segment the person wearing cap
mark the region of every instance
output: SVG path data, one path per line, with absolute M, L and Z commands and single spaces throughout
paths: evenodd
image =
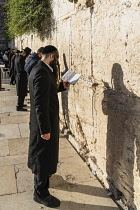
M 31 55 L 29 56 L 25 64 L 25 67 L 24 68 L 27 73 L 29 79 L 29 76 L 32 69 L 38 62 L 42 57 L 42 54 L 44 47 L 40 47 L 37 51 L 37 53 L 35 52 Z
M 27 111 L 27 109 L 22 108 L 25 106 L 24 103 L 25 96 L 27 95 L 27 74 L 25 70 L 24 71 L 25 60 L 29 55 L 31 51 L 31 49 L 27 47 L 23 50 L 23 52 L 21 56 L 20 54 L 15 57 L 15 64 L 16 80 L 16 86 L 18 99 L 17 104 L 16 110 L 19 111 Z
M 16 83 L 16 78 L 15 65 L 15 58 L 18 54 L 19 56 L 20 51 L 18 50 L 14 51 L 16 52 L 12 52 L 14 53 L 11 59 L 10 73 L 11 78 L 10 81 L 10 85 L 15 85 Z
M 33 199 L 37 202 L 45 205 L 45 206 L 54 208 L 60 206 L 60 200 L 53 196 L 49 192 L 49 177 L 57 171 L 58 156 L 59 142 L 59 106 L 58 97 L 57 93 L 65 90 L 69 87 L 69 84 L 65 82 L 59 82 L 59 75 L 60 71 L 58 62 L 59 56 L 57 48 L 51 45 L 47 45 L 44 49 L 42 53 L 42 58 L 33 68 L 30 75 L 29 80 L 29 87 L 31 107 L 30 116 L 30 137 L 28 159 L 28 166 L 34 174 L 34 192 Z

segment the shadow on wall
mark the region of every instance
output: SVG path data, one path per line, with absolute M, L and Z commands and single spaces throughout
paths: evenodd
M 134 209 L 136 209 L 134 202 L 134 180 L 135 172 L 133 172 L 134 168 L 134 163 L 136 159 L 135 171 L 139 171 L 139 176 L 140 174 L 140 114 L 140 98 L 135 95 L 126 88 L 123 81 L 123 71 L 120 64 L 115 63 L 112 68 L 112 77 L 113 89 L 109 88 L 104 91 L 104 98 L 102 104 L 103 114 L 108 115 L 107 136 L 107 141 L 106 146 L 107 150 L 106 152 L 107 156 L 106 169 L 108 176 L 108 181 L 110 186 L 110 190 L 114 192 L 116 199 L 119 199 L 123 193 L 127 200 L 130 202 Z
M 64 119 L 62 132 L 63 132 L 68 129 L 70 128 L 70 122 L 68 110 L 68 90 L 61 92 L 62 109 L 62 112 Z M 61 76 L 63 76 L 66 72 L 68 69 L 67 61 L 66 60 L 66 56 L 64 52 L 63 55 L 63 60 L 65 68 L 65 71 L 63 71 Z

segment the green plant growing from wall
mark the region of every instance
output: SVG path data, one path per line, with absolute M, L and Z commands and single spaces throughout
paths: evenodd
M 5 22 L 6 24 L 8 37 L 11 39 L 16 38 L 14 37 L 19 36 L 25 34 L 36 32 L 42 36 L 43 34 L 48 35 L 51 33 L 51 29 L 53 20 L 52 15 L 52 11 L 51 4 L 52 0 L 9 0 L 7 4 L 6 3 L 4 7 L 6 14 Z

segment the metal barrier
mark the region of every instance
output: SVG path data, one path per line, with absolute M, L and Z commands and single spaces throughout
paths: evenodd
M 2 78 L 3 79 L 5 79 L 9 76 L 10 72 L 9 68 L 1 68 Z
M 2 87 L 1 86 L 1 67 L 0 70 L 0 91 Z
M 2 88 L 2 72 L 5 67 L 5 65 L 4 64 L 0 64 L 0 91 Z

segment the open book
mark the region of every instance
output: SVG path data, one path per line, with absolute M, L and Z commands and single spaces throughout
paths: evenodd
M 81 74 L 75 74 L 73 71 L 69 70 L 62 76 L 62 80 L 68 82 L 73 85 L 76 83 L 81 76 Z

